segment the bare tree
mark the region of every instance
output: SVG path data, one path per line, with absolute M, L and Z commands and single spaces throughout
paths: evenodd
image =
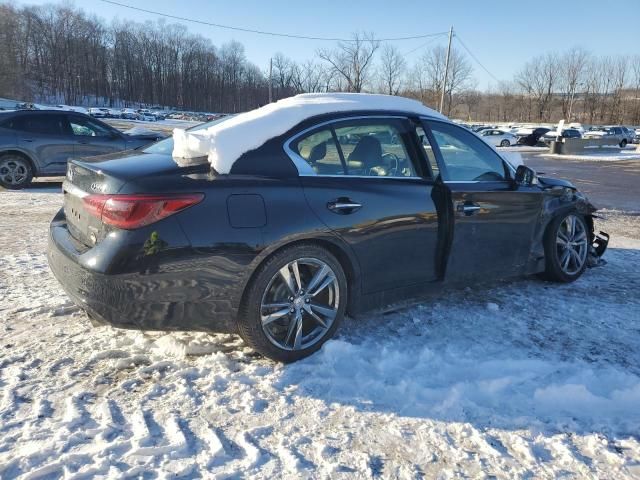
M 361 92 L 363 88 L 369 80 L 369 75 L 375 52 L 378 50 L 380 43 L 374 37 L 372 33 L 364 33 L 362 34 L 357 32 L 352 35 L 352 40 L 347 42 L 339 42 L 338 47 L 332 50 L 322 49 L 317 52 L 318 57 L 329 64 L 334 72 L 340 76 L 346 83 L 348 92 Z
M 396 47 L 390 44 L 386 44 L 382 47 L 380 61 L 380 69 L 379 74 L 381 82 L 381 90 L 390 95 L 398 95 L 402 84 L 402 77 L 406 68 L 406 62 Z
M 517 80 L 527 94 L 531 96 L 535 103 L 537 108 L 537 118 L 547 121 L 549 120 L 551 103 L 553 99 L 554 90 L 557 86 L 559 77 L 559 61 L 557 56 L 551 52 L 541 56 L 535 57 L 527 63 L 517 76 Z
M 632 84 L 633 93 L 632 97 L 634 100 L 633 105 L 631 108 L 630 122 L 636 125 L 640 124 L 640 55 L 635 55 L 630 62 L 630 67 L 632 75 Z
M 579 47 L 573 47 L 560 57 L 561 72 L 559 80 L 560 91 L 562 95 L 562 109 L 563 117 L 571 122 L 575 99 L 579 89 L 584 87 L 585 81 L 584 77 L 589 58 L 589 53 L 585 50 Z

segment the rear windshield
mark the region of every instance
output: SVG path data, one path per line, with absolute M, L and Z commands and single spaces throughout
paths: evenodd
M 174 143 L 172 136 L 157 142 L 141 150 L 146 153 L 161 154 L 171 155 L 173 151 Z M 233 117 L 229 114 L 228 116 L 222 117 L 218 119 L 195 126 L 187 130 L 191 132 L 199 130 L 206 129 L 212 126 L 223 122 Z

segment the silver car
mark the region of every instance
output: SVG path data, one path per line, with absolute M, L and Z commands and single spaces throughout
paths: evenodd
M 88 157 L 132 149 L 151 143 L 164 137 L 162 134 L 136 135 L 127 135 L 104 123 L 81 113 L 60 111 L 26 110 L 27 111 L 0 112 L 0 186 L 9 189 L 19 189 L 28 185 L 34 177 L 56 176 L 65 175 L 67 162 L 72 157 Z

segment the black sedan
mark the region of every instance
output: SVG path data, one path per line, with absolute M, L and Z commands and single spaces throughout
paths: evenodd
M 82 157 L 134 149 L 165 137 L 161 134 L 127 135 L 101 121 L 84 114 L 70 111 L 23 110 L 12 112 L 0 112 L 0 186 L 10 189 L 20 189 L 28 186 L 33 177 L 61 176 L 66 173 L 67 161 L 73 157 Z
M 577 280 L 588 266 L 597 264 L 607 245 L 607 235 L 594 233 L 593 205 L 567 181 L 539 177 L 525 165 L 515 169 L 476 135 L 442 118 L 401 111 L 356 111 L 315 115 L 239 157 L 228 174 L 217 174 L 205 157 L 182 161 L 172 158 L 173 139 L 168 139 L 141 150 L 70 163 L 64 185 L 64 206 L 50 224 L 49 265 L 69 295 L 96 323 L 136 329 L 236 332 L 255 350 L 272 359 L 289 362 L 311 354 L 335 333 L 343 317 L 422 298 L 428 292 L 448 286 L 535 274 L 560 283 Z

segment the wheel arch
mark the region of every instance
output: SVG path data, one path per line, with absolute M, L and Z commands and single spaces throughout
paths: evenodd
M 324 236 L 318 237 L 299 238 L 267 249 L 259 256 L 253 266 L 251 273 L 242 284 L 241 292 L 236 309 L 238 309 L 244 300 L 249 286 L 262 266 L 272 257 L 285 249 L 301 245 L 310 245 L 322 247 L 331 253 L 337 259 L 344 271 L 347 281 L 347 290 L 348 296 L 347 309 L 347 313 L 354 314 L 358 308 L 361 288 L 360 283 L 360 269 L 356 258 L 347 245 L 336 237 Z

